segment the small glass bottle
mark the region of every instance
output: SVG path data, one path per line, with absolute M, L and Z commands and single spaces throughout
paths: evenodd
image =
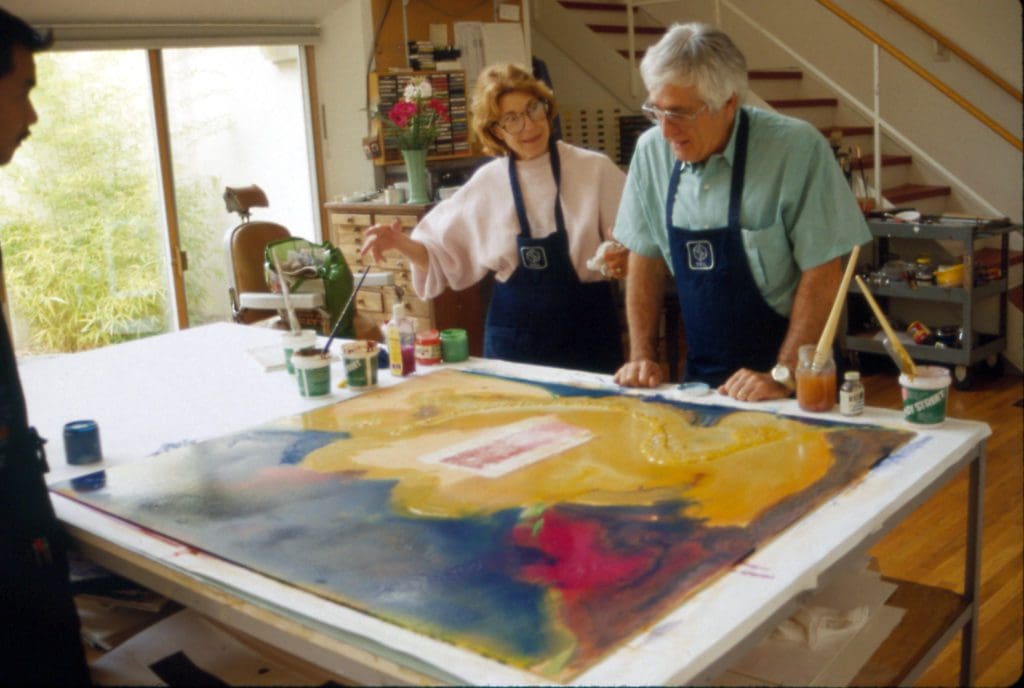
M 398 376 L 406 376 L 415 372 L 415 322 L 404 314 L 405 306 L 400 302 L 393 305 L 392 318 L 386 326 L 388 351 L 391 374 Z
M 860 379 L 860 373 L 856 371 L 849 371 L 844 374 L 844 381 L 839 390 L 839 397 L 840 413 L 849 416 L 859 415 L 863 412 L 865 394 L 864 387 Z

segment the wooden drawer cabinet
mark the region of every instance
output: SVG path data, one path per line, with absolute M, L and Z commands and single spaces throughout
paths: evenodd
M 330 202 L 325 204 L 329 218 L 329 241 L 340 249 L 356 279 L 365 267 L 369 266 L 372 271 L 391 271 L 394 276 L 394 285 L 382 287 L 362 287 L 356 297 L 355 306 L 358 313 L 377 324 L 383 324 L 390 318 L 393 303 L 404 302 L 406 315 L 415 319 L 417 330 L 459 328 L 465 329 L 468 335 L 470 354 L 478 356 L 483 354 L 483 326 L 486 308 L 485 290 L 477 286 L 458 292 L 449 290 L 431 301 L 423 301 L 418 298 L 412 286 L 411 266 L 408 260 L 398 252 L 386 252 L 384 261 L 377 263 L 372 256 L 360 257 L 359 252 L 365 238 L 365 230 L 374 224 L 383 223 L 391 224 L 397 219 L 405 232 L 409 233 L 430 209 L 432 204 L 387 205 L 362 203 L 348 204 Z

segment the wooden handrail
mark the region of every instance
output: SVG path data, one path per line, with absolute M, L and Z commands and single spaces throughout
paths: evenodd
M 946 48 L 973 67 L 984 76 L 1004 90 L 1019 102 L 1024 102 L 1024 94 L 1019 90 L 996 74 L 966 51 L 961 48 L 931 26 L 893 0 L 878 0 L 883 4 L 923 31 Z
M 1020 151 L 1024 152 L 1024 143 L 1018 138 L 946 85 L 939 79 L 919 65 L 912 59 L 830 0 L 817 0 L 817 2 L 840 18 L 865 36 L 933 86 Z

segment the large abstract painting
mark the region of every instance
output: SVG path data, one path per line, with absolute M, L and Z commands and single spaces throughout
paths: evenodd
M 105 471 L 104 480 L 81 480 L 56 486 L 60 493 L 199 549 L 406 628 L 552 680 L 569 680 L 679 605 L 691 593 L 867 471 L 913 435 L 902 430 L 803 420 L 778 415 L 449 370 L 430 374 L 245 432 L 181 448 Z

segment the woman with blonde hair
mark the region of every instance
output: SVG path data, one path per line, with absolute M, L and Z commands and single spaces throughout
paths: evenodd
M 432 209 L 407 237 L 398 224 L 370 227 L 361 252 L 381 261 L 383 252 L 396 249 L 410 259 L 414 289 L 423 300 L 436 297 L 447 288 L 462 290 L 475 284 L 492 271 L 496 279 L 485 327 L 484 352 L 485 357 L 608 373 L 614 372 L 623 360 L 613 287 L 602 273 L 588 269 L 587 262 L 609 238 L 626 175 L 606 156 L 551 139 L 552 123 L 558 108 L 553 93 L 545 84 L 515 64 L 485 68 L 477 82 L 471 104 L 472 132 L 485 152 L 498 157 L 480 167 L 455 194 Z M 624 276 L 625 250 L 605 255 L 611 278 Z

